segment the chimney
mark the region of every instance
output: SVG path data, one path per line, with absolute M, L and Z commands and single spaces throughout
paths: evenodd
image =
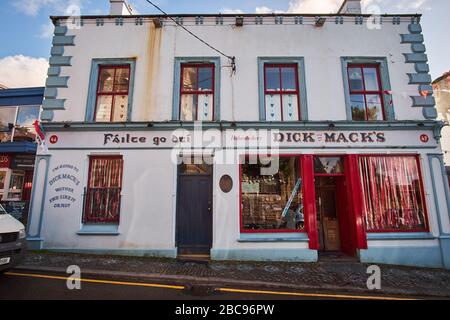
M 126 0 L 109 0 L 110 2 L 110 15 L 133 15 L 133 11 L 132 7 L 128 4 Z
M 338 14 L 360 14 L 362 13 L 361 4 L 361 0 L 344 0 L 344 1 L 341 7 L 338 12 Z

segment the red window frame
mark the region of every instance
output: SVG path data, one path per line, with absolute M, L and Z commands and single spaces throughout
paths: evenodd
M 283 102 L 282 96 L 285 94 L 294 94 L 297 96 L 298 116 L 298 122 L 301 118 L 300 94 L 299 91 L 299 84 L 298 63 L 292 63 L 288 64 L 284 63 L 276 64 L 278 63 L 265 63 L 264 66 L 264 97 L 265 115 L 267 115 L 266 95 L 279 95 L 280 100 L 281 114 L 281 121 L 284 121 Z M 281 68 L 293 68 L 295 72 L 295 86 L 296 86 L 295 90 L 283 90 L 282 73 Z M 279 68 L 279 77 L 280 91 L 272 90 L 267 90 L 267 68 Z
M 204 95 L 208 94 L 213 96 L 212 113 L 212 119 L 214 122 L 215 110 L 215 67 L 214 63 L 181 63 L 180 84 L 180 102 L 179 109 L 180 121 L 181 119 L 181 115 L 182 99 L 183 95 Z M 198 90 L 199 78 L 199 69 L 203 68 L 208 68 L 212 70 L 212 90 Z M 197 87 L 196 90 L 184 90 L 183 80 L 184 72 L 186 68 L 196 68 L 196 83 Z M 195 109 L 196 107 L 195 118 L 193 121 L 198 121 L 198 100 L 197 98 Z
M 263 234 L 272 233 L 292 233 L 304 234 L 308 233 L 308 229 L 305 212 L 304 215 L 305 219 L 304 224 L 304 230 L 279 229 L 253 230 L 244 229 L 243 222 L 243 217 L 242 213 L 243 209 L 242 202 L 242 166 L 245 162 L 249 157 L 253 157 L 257 158 L 262 155 L 246 154 L 240 156 L 239 167 L 239 211 L 240 233 L 243 234 L 250 234 L 259 233 Z M 297 154 L 281 154 L 276 156 L 280 158 L 285 158 L 294 157 L 299 159 L 299 173 L 302 180 L 302 186 L 300 190 L 304 194 L 305 190 L 305 186 L 302 175 L 303 157 Z
M 415 154 L 361 154 L 357 156 L 358 166 L 358 178 L 360 185 L 360 189 L 364 197 L 364 189 L 361 183 L 361 178 L 359 160 L 365 157 L 413 157 L 415 158 L 418 170 L 420 192 L 421 194 L 421 199 L 423 206 L 424 214 L 425 228 L 421 229 L 397 230 L 399 229 L 389 229 L 371 230 L 367 228 L 366 221 L 365 211 L 363 202 L 361 205 L 362 216 L 364 220 L 364 226 L 367 233 L 375 233 L 373 234 L 382 233 L 407 233 L 428 232 L 430 231 L 430 227 L 429 223 L 427 203 L 424 191 L 424 187 L 422 170 L 419 155 Z
M 112 96 L 112 101 L 110 117 L 110 121 L 113 122 L 114 109 L 115 105 L 114 104 L 116 96 L 125 96 L 125 95 L 129 97 L 130 85 L 130 81 L 126 91 L 115 91 L 116 81 L 116 74 L 118 69 L 128 69 L 129 78 L 131 75 L 131 65 L 102 65 L 99 67 L 97 83 L 96 98 L 94 117 L 94 120 L 97 121 L 97 112 L 99 97 L 104 96 Z M 100 91 L 101 74 L 104 69 L 114 69 L 113 84 L 113 89 L 111 92 L 105 91 Z
M 385 106 L 384 104 L 382 83 L 380 73 L 380 64 L 348 64 L 347 69 L 348 86 L 349 90 L 349 95 L 363 95 L 365 104 L 365 121 L 380 121 L 380 120 L 368 120 L 368 114 L 367 95 L 378 95 L 380 99 L 382 110 L 382 117 L 383 117 L 382 121 L 386 120 Z M 377 74 L 378 90 L 376 91 L 366 90 L 365 83 L 364 68 L 371 68 L 371 69 L 375 68 Z M 351 90 L 349 68 L 360 68 L 362 77 L 363 90 Z M 351 120 L 356 121 L 358 120 L 353 120 L 353 114 Z
M 123 156 L 89 156 L 89 168 L 87 184 L 86 190 L 84 198 L 84 202 L 83 223 L 88 224 L 109 223 L 118 224 L 120 220 L 121 199 L 121 195 L 123 182 Z M 90 187 L 91 180 L 92 176 L 92 168 L 94 160 L 121 160 L 120 175 L 120 187 Z M 111 219 L 94 217 L 93 216 L 95 213 L 90 206 L 89 196 L 90 194 L 90 190 L 103 190 L 117 189 L 118 195 L 119 195 L 118 200 L 117 206 L 118 212 Z

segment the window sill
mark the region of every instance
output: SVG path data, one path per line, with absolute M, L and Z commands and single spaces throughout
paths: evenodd
M 96 225 L 93 224 L 89 225 L 83 225 L 80 231 L 77 232 L 78 235 L 96 235 L 117 236 L 121 234 L 118 230 L 119 226 L 117 225 L 113 225 L 109 224 L 105 225 Z
M 391 233 L 368 233 L 367 235 L 367 239 L 370 240 L 405 240 L 426 239 L 433 239 L 437 238 L 430 233 L 424 232 L 393 232 Z
M 255 242 L 308 242 L 309 240 L 307 233 L 240 233 L 240 237 L 237 241 L 242 243 Z

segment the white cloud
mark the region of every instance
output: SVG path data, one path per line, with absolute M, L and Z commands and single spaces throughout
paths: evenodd
M 395 1 L 389 0 L 362 0 L 363 11 L 367 9 L 370 6 L 379 6 L 382 12 L 391 13 L 414 13 L 417 11 L 426 10 L 430 10 L 431 7 L 430 0 L 399 0 Z
M 54 33 L 54 27 L 53 23 L 49 21 L 48 23 L 41 26 L 39 37 L 43 39 L 48 39 L 52 37 Z
M 50 7 L 54 14 L 66 14 L 67 10 L 72 6 L 77 6 L 81 9 L 83 8 L 83 4 L 90 0 L 16 0 L 14 3 L 15 8 L 24 14 L 31 16 L 36 16 L 39 12 L 45 8 Z
M 344 0 L 294 0 L 289 3 L 288 13 L 336 13 L 342 4 Z
M 243 11 L 239 9 L 234 9 L 224 8 L 220 10 L 221 13 L 226 14 L 241 14 L 245 13 Z
M 278 10 L 274 10 L 270 8 L 265 6 L 260 6 L 262 7 L 256 7 L 255 12 L 258 14 L 262 14 L 279 13 L 283 13 L 286 11 Z
M 48 61 L 43 58 L 35 58 L 22 55 L 18 55 L 14 56 L 8 56 L 0 59 L 0 83 L 10 88 L 19 87 L 25 87 L 44 86 L 47 75 L 48 66 Z

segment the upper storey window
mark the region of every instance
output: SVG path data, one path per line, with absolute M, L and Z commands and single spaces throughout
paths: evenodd
M 296 121 L 300 120 L 298 74 L 298 64 L 264 64 L 264 89 L 265 107 L 266 121 Z
M 385 116 L 382 87 L 380 75 L 379 65 L 375 64 L 349 64 L 347 68 L 351 108 L 352 120 L 357 121 L 370 121 L 385 120 Z
M 100 66 L 99 71 L 97 93 L 97 98 L 95 114 L 95 122 L 126 122 L 127 120 L 129 95 L 130 77 L 130 68 L 129 64 L 124 66 Z
M 181 64 L 180 105 L 180 121 L 212 121 L 214 118 L 214 90 L 214 78 L 215 68 L 214 64 L 206 63 L 202 64 L 194 63 Z

